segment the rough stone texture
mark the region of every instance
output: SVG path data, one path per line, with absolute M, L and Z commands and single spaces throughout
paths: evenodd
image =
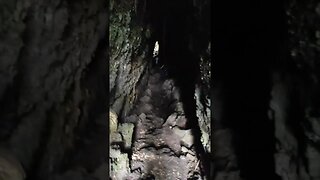
M 118 117 L 116 113 L 114 111 L 110 110 L 109 111 L 109 134 L 110 134 L 117 131 L 118 127 Z
M 135 3 L 139 1 L 128 0 L 130 1 L 119 1 L 111 0 L 109 9 L 110 11 L 110 32 L 109 36 L 110 48 L 109 71 L 109 80 L 110 106 L 118 114 L 120 118 L 124 118 L 132 107 L 134 102 L 136 99 L 136 85 L 144 71 L 149 59 L 147 59 L 148 54 L 152 53 L 152 51 L 146 37 L 147 26 L 141 24 L 137 16 Z
M 123 138 L 124 144 L 124 148 L 126 149 L 130 149 L 132 144 L 132 139 L 134 127 L 134 124 L 130 123 L 124 123 L 119 126 L 119 131 L 121 134 Z
M 106 95 L 106 42 L 105 37 L 107 29 L 107 4 L 104 0 L 92 1 L 73 1 L 63 0 L 53 1 L 49 0 L 45 1 L 27 0 L 23 1 L 0 1 L 0 17 L 1 21 L 0 34 L 0 104 L 1 108 L 0 117 L 0 135 L 1 143 L 6 144 L 26 170 L 27 177 L 33 179 L 50 179 L 52 174 L 58 172 L 66 152 L 74 150 L 77 133 L 82 131 L 88 122 L 93 121 L 95 117 L 103 113 L 107 114 L 105 109 L 106 105 L 103 99 Z
M 119 149 L 115 149 L 111 148 L 110 151 L 110 161 L 111 159 L 110 166 L 110 177 L 113 179 L 123 179 L 126 175 L 130 173 L 129 162 L 128 154 L 126 153 L 122 153 Z
M 297 179 L 301 180 L 320 179 L 319 169 L 320 167 L 319 158 L 320 150 L 319 131 L 320 113 L 319 92 L 320 69 L 319 58 L 320 52 L 319 33 L 320 23 L 319 2 L 311 0 L 303 3 L 294 0 L 290 0 L 286 7 L 289 39 L 288 44 L 289 48 L 288 57 L 288 61 L 284 62 L 280 67 L 278 72 L 273 73 L 273 86 L 271 106 L 271 117 L 275 119 L 275 135 L 277 139 L 275 159 L 276 159 L 276 172 L 284 179 Z
M 186 179 L 188 172 L 183 172 L 176 164 L 183 163 L 181 159 L 174 157 L 172 163 L 168 165 L 159 165 L 157 161 L 160 157 L 166 158 L 171 154 L 179 157 L 181 153 L 181 143 L 194 153 L 192 163 L 187 163 L 188 167 L 194 165 L 189 171 L 188 177 L 196 177 L 193 173 L 198 173 L 204 169 L 201 162 L 196 166 L 199 155 L 204 153 L 198 149 L 204 149 L 205 153 L 210 153 L 210 108 L 209 86 L 210 78 L 210 18 L 210 1 L 176 1 L 172 2 L 162 1 L 144 1 L 140 0 L 118 1 L 110 0 L 110 33 L 109 37 L 110 47 L 109 76 L 110 88 L 110 101 L 109 105 L 119 117 L 119 123 L 129 122 L 135 124 L 135 137 L 131 156 L 142 156 L 144 150 L 153 155 L 160 152 L 164 154 L 156 155 L 154 159 L 136 158 L 141 161 L 137 166 L 144 169 L 140 171 L 141 178 L 150 178 L 151 174 L 161 179 Z M 201 125 L 203 144 L 207 147 L 201 148 L 200 136 L 200 127 L 194 127 L 199 129 L 196 133 L 189 131 L 186 136 L 180 137 L 173 132 L 172 127 L 176 126 L 186 129 L 191 121 Z M 155 41 L 159 41 L 159 63 L 147 63 L 152 60 L 152 52 Z M 139 178 L 139 171 L 131 166 L 130 178 L 135 179 Z M 178 122 L 173 116 L 163 126 L 163 122 L 174 113 L 180 118 Z M 175 83 L 176 78 L 188 84 L 182 87 L 182 83 Z M 193 115 L 188 122 L 186 112 Z M 171 169 L 181 173 L 184 177 L 175 174 Z M 197 150 L 194 149 L 194 142 L 197 138 Z M 181 5 L 183 10 L 179 11 L 174 10 Z M 200 74 L 191 74 L 200 69 Z M 197 103 L 192 98 L 196 93 Z M 195 83 L 199 90 L 194 92 Z M 126 173 L 119 173 L 118 179 Z M 169 73 L 180 77 L 170 77 Z M 196 117 L 198 111 L 199 124 Z M 199 133 L 198 138 L 192 137 Z M 184 59 L 187 64 L 184 68 Z M 136 160 L 130 161 L 133 165 Z M 188 14 L 186 18 L 182 13 Z M 188 68 L 193 72 L 189 73 Z M 188 83 L 189 78 L 193 79 Z M 167 172 L 168 176 L 163 175 Z

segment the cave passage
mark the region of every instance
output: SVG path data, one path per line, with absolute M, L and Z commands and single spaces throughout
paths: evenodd
M 154 51 L 152 59 L 145 73 L 145 75 L 138 88 L 137 100 L 128 117 L 123 122 L 135 124 L 132 149 L 130 153 L 130 157 L 131 174 L 127 175 L 131 178 L 153 179 L 152 177 L 159 179 L 203 179 L 204 176 L 208 176 L 209 164 L 208 156 L 201 142 L 201 133 L 196 112 L 195 87 L 200 73 L 199 64 L 200 56 L 195 49 L 190 48 L 190 39 L 195 39 L 192 27 L 194 20 L 192 15 L 193 13 L 193 6 L 192 1 L 153 1 L 147 4 L 148 11 L 146 18 L 147 24 L 151 24 L 153 32 L 150 43 L 152 47 L 159 45 L 159 53 Z

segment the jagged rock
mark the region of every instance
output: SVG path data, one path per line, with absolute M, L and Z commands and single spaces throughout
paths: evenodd
M 185 128 L 187 123 L 187 118 L 184 116 L 178 116 L 177 121 L 176 119 L 176 124 L 174 124 L 180 128 Z
M 146 96 L 148 95 L 141 97 L 139 100 L 143 103 L 148 103 L 150 100 L 151 99 L 150 96 Z
M 147 116 L 145 115 L 147 114 L 141 113 L 139 116 L 139 117 L 141 121 L 145 120 Z
M 111 147 L 109 157 L 111 161 L 110 168 L 110 177 L 113 179 L 123 179 L 129 174 L 130 170 L 128 155 L 129 154 L 123 153 L 121 153 L 120 150 L 112 149 Z
M 178 135 L 179 136 L 182 143 L 182 145 L 186 146 L 187 148 L 191 148 L 193 146 L 194 142 L 194 137 L 193 137 L 191 129 L 187 130 L 182 130 L 176 127 L 173 128 L 174 133 Z
M 184 113 L 184 109 L 183 104 L 182 102 L 177 102 L 174 107 L 174 111 L 178 113 L 179 114 L 183 114 Z
M 151 96 L 152 94 L 151 90 L 150 89 L 146 89 L 145 93 L 146 93 L 147 96 Z
M 172 114 L 168 117 L 166 121 L 163 125 L 164 126 L 172 127 L 176 125 L 177 114 L 173 113 L 175 114 Z
M 116 132 L 118 127 L 118 117 L 116 113 L 114 111 L 110 110 L 109 111 L 109 125 L 110 133 Z
M 125 117 L 125 122 L 128 123 L 136 123 L 138 121 L 139 117 L 135 114 L 133 115 L 131 115 L 127 117 Z
M 123 141 L 121 134 L 118 132 L 114 132 L 110 134 L 109 137 L 110 144 L 114 143 L 118 143 Z
M 142 105 L 138 107 L 137 113 L 150 113 L 152 111 L 153 107 L 151 104 L 140 104 Z
M 0 119 L 0 135 L 1 143 L 9 144 L 10 148 L 17 158 L 28 172 L 34 172 L 33 176 L 43 180 L 54 176 L 66 158 L 73 160 L 74 151 L 78 150 L 77 141 L 79 136 L 86 136 L 77 132 L 85 132 L 90 125 L 95 126 L 95 119 L 102 113 L 107 116 L 106 101 L 108 89 L 105 84 L 107 76 L 107 68 L 106 61 L 108 48 L 105 43 L 101 43 L 107 36 L 107 25 L 109 21 L 106 1 L 102 0 L 92 1 L 68 1 L 64 0 L 52 1 L 35 1 L 31 0 L 19 1 L 2 0 L 0 4 L 1 13 L 0 42 L 0 103 L 1 108 Z M 70 156 L 64 156 L 66 152 L 70 152 Z
M 133 132 L 134 128 L 134 124 L 130 123 L 124 123 L 119 125 L 118 130 L 121 134 L 123 138 L 124 143 L 124 147 L 125 149 L 129 149 L 131 148 Z

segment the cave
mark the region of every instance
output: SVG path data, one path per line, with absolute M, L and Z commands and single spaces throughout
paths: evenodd
M 320 180 L 320 62 L 320 3 L 313 0 L 302 2 L 295 0 L 254 1 L 166 0 L 98 0 L 18 1 L 2 0 L 0 7 L 0 180 L 124 180 L 175 179 L 190 180 L 194 179 L 219 180 Z
M 211 57 L 210 1 L 199 2 L 195 1 L 154 1 L 111 2 L 110 31 L 110 37 L 109 42 L 111 47 L 110 70 L 110 89 L 111 95 L 109 103 L 110 107 L 110 133 L 110 179 L 187 179 L 210 178 L 210 161 L 212 157 L 210 141 L 211 133 L 210 89 Z M 125 44 L 117 39 L 126 39 Z

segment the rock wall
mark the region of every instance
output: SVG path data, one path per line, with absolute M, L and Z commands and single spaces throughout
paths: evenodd
M 33 179 L 50 179 L 54 173 L 59 173 L 61 166 L 65 160 L 66 152 L 74 150 L 76 146 L 75 140 L 84 127 L 103 112 L 107 115 L 106 108 L 106 63 L 106 36 L 108 19 L 107 14 L 107 4 L 104 0 L 92 1 L 73 1 L 69 0 L 49 1 L 24 0 L 26 1 L 0 1 L 1 20 L 0 35 L 0 102 L 1 106 L 0 119 L 0 132 L 1 146 L 10 150 L 21 163 L 25 170 L 28 178 Z
M 135 104 L 140 106 L 137 100 L 137 94 L 144 94 L 145 88 L 138 86 L 145 80 L 149 79 L 150 72 L 148 68 L 152 66 L 152 52 L 155 41 L 159 41 L 160 46 L 159 53 L 160 60 L 164 67 L 161 71 L 165 71 L 177 76 L 174 78 L 187 82 L 189 86 L 180 87 L 183 91 L 188 92 L 189 98 L 195 101 L 188 101 L 194 109 L 190 108 L 186 110 L 190 115 L 190 111 L 199 117 L 199 122 L 202 134 L 202 144 L 205 148 L 206 153 L 210 153 L 211 124 L 210 99 L 209 89 L 211 67 L 210 24 L 210 1 L 145 1 L 141 0 L 120 2 L 111 0 L 109 9 L 110 11 L 110 29 L 109 40 L 110 48 L 109 75 L 110 88 L 109 86 L 110 99 L 109 103 L 110 111 L 118 115 L 119 126 L 123 124 L 125 120 L 130 114 Z M 123 176 L 118 169 L 122 167 L 124 172 L 128 171 L 127 165 L 126 152 L 118 148 L 116 146 L 110 148 L 110 161 L 114 162 L 111 166 L 114 177 L 118 176 Z M 168 112 L 165 112 L 168 107 L 162 107 L 164 113 L 160 115 L 166 118 Z M 116 134 L 111 141 L 119 141 Z M 121 157 L 117 162 L 115 160 L 120 153 Z M 192 73 L 200 69 L 198 74 Z M 177 6 L 182 8 L 176 11 Z M 138 92 L 140 88 L 142 92 Z M 190 68 L 192 72 L 188 71 Z
M 214 81 L 214 97 L 213 101 L 214 131 L 213 145 L 215 154 L 215 179 L 264 179 L 303 180 L 320 179 L 319 172 L 320 165 L 319 136 L 319 47 L 319 30 L 320 6 L 319 2 L 310 0 L 302 3 L 294 0 L 288 1 L 272 1 L 260 3 L 244 2 L 234 5 L 235 9 L 226 4 L 221 5 L 229 10 L 230 14 L 223 16 L 222 20 L 216 20 L 215 31 L 219 36 L 214 38 L 213 44 L 217 45 L 213 49 L 215 56 L 213 75 Z
M 122 120 L 128 113 L 132 107 L 137 95 L 136 88 L 137 84 L 139 81 L 147 66 L 148 61 L 151 61 L 152 45 L 150 38 L 153 30 L 147 25 L 141 15 L 147 13 L 141 7 L 141 3 L 147 3 L 143 1 L 133 1 L 133 0 L 122 2 L 111 0 L 109 8 L 110 12 L 109 21 L 110 19 L 109 40 L 110 47 L 109 54 L 110 52 L 109 67 L 109 88 L 110 98 L 109 105 Z
M 299 179 L 303 180 L 316 179 L 320 179 L 320 175 L 319 171 L 320 165 L 319 161 L 320 157 L 319 140 L 320 134 L 319 127 L 320 123 L 319 108 L 319 84 L 320 74 L 319 57 L 320 53 L 319 48 L 319 37 L 320 18 L 319 3 L 315 1 L 308 1 L 304 3 L 299 3 L 298 1 L 292 0 L 286 4 L 286 14 L 288 30 L 288 49 L 286 59 L 279 67 L 278 71 L 273 73 L 273 85 L 271 105 L 272 112 L 272 116 L 275 120 L 275 136 L 277 140 L 275 157 L 276 163 L 276 172 L 284 179 Z

